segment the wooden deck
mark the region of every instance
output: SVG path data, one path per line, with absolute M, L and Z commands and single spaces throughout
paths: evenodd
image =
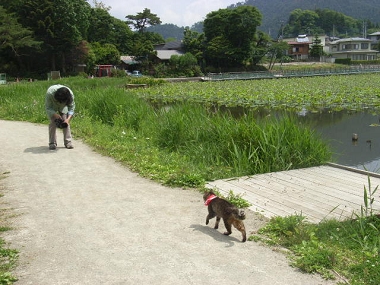
M 235 194 L 242 194 L 243 198 L 249 201 L 252 205 L 249 209 L 262 214 L 267 217 L 280 216 L 286 216 L 294 214 L 301 214 L 307 217 L 307 221 L 316 223 L 326 218 L 346 219 L 352 216 L 354 212 L 360 214 L 361 206 L 364 206 L 364 187 L 369 190 L 369 179 L 372 191 L 380 184 L 380 175 L 334 164 L 324 166 L 278 172 L 235 178 L 219 180 L 207 183 L 206 188 L 216 189 L 226 196 L 231 189 Z M 378 213 L 380 209 L 380 188 L 375 194 L 374 198 L 373 209 Z

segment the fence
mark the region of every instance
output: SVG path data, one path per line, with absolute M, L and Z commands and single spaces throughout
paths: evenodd
M 341 75 L 357 74 L 368 73 L 375 73 L 380 72 L 380 65 L 353 65 L 345 67 L 305 69 L 291 70 L 282 69 L 284 70 L 263 71 L 257 72 L 240 72 L 218 73 L 210 73 L 202 79 L 208 81 L 233 80 L 241 80 L 262 79 L 285 78 L 295 77 L 318 76 Z

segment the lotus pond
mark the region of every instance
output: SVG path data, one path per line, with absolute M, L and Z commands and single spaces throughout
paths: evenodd
M 299 121 L 310 124 L 317 131 L 329 142 L 334 152 L 334 162 L 345 165 L 363 169 L 364 168 L 374 172 L 380 172 L 380 130 L 379 126 L 380 98 L 380 74 L 365 74 L 361 75 L 334 76 L 281 79 L 245 80 L 210 82 L 189 82 L 157 85 L 146 89 L 136 89 L 131 92 L 154 103 L 167 104 L 184 101 L 204 104 L 218 110 L 226 109 L 240 115 L 247 111 L 257 112 L 258 116 L 263 116 L 288 113 L 295 114 Z M 358 140 L 353 141 L 352 136 L 355 132 L 358 136 Z

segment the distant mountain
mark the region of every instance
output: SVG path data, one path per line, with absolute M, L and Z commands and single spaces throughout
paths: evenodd
M 161 25 L 151 26 L 147 28 L 147 31 L 157 33 L 161 35 L 165 40 L 171 38 L 178 40 L 180 40 L 183 38 L 184 32 L 184 27 L 179 27 L 173 24 L 163 24 Z
M 225 8 L 232 8 L 244 5 L 248 5 L 256 7 L 261 13 L 263 16 L 262 24 L 259 29 L 275 38 L 278 34 L 282 23 L 285 24 L 288 20 L 291 12 L 296 9 L 309 10 L 322 9 L 326 8 L 360 20 L 369 20 L 373 23 L 380 23 L 380 0 L 246 0 L 229 6 Z M 179 40 L 183 38 L 183 32 L 184 28 L 171 24 L 166 24 L 147 28 L 151 31 L 157 32 L 165 38 L 175 38 Z M 201 23 L 195 23 L 191 28 L 192 30 L 200 31 Z
M 280 29 L 282 23 L 286 23 L 288 20 L 291 12 L 296 9 L 308 10 L 325 9 L 325 8 L 339 12 L 356 19 L 369 20 L 373 23 L 380 23 L 380 0 L 246 0 L 244 1 L 228 7 L 236 7 L 242 5 L 248 5 L 256 7 L 263 15 L 262 25 L 258 28 L 266 33 L 269 33 L 272 37 L 276 37 Z
M 161 35 L 165 40 L 169 39 L 182 40 L 184 36 L 184 33 L 185 27 L 178 27 L 177 25 L 171 24 L 163 24 L 161 25 L 151 26 L 147 28 L 147 31 L 157 33 Z M 193 24 L 190 28 L 192 31 L 196 31 L 197 32 L 202 33 L 203 29 L 203 22 L 198 22 Z

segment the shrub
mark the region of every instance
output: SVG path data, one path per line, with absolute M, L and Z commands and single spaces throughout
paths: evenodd
M 350 65 L 351 63 L 351 59 L 349 58 L 345 58 L 343 59 L 336 59 L 335 62 L 337 64 L 341 64 Z

